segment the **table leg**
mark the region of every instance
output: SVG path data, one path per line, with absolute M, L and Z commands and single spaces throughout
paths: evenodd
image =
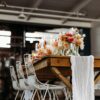
M 65 84 L 68 88 L 71 92 L 72 90 L 72 86 L 69 80 L 65 77 L 63 75 L 56 67 L 51 67 L 52 72 Z
M 100 80 L 100 71 L 96 76 L 95 80 L 95 84 L 97 84 Z

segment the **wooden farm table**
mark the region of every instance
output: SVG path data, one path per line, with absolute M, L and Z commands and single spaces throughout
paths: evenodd
M 41 76 L 38 78 L 42 79 L 41 78 L 43 79 L 46 78 L 46 77 L 51 79 L 55 78 L 55 77 L 60 79 L 69 89 L 70 90 L 72 90 L 72 87 L 70 81 L 66 76 L 71 75 L 71 66 L 70 68 L 71 64 L 70 61 L 70 57 L 62 56 L 48 56 L 46 57 L 45 57 L 38 61 L 34 63 L 34 66 L 37 73 L 37 76 Z M 95 57 L 94 64 L 95 68 L 94 66 L 95 70 L 99 70 L 100 71 L 100 58 Z M 95 78 L 95 83 L 97 83 L 100 79 L 100 72 L 99 72 Z

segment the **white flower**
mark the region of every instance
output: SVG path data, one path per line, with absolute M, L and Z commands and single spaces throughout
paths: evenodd
M 84 35 L 83 33 L 83 37 L 86 37 L 85 33 Z
M 82 40 L 80 47 L 81 50 L 85 49 L 84 48 L 84 42 Z
M 76 33 L 76 29 L 74 28 L 70 28 L 69 33 L 71 34 L 75 34 Z

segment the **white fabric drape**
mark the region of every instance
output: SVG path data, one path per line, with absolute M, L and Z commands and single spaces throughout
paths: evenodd
M 24 99 L 22 100 L 31 100 L 33 93 L 32 91 L 28 90 L 24 90 L 25 95 L 24 93 Z
M 94 57 L 92 56 L 71 56 L 71 61 L 72 67 L 71 65 L 72 71 L 72 78 L 73 94 L 73 100 L 95 100 L 94 97 Z

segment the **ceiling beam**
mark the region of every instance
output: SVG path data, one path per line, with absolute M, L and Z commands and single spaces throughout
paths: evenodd
M 87 6 L 92 0 L 84 0 L 77 5 L 70 11 L 75 12 L 76 12 L 77 17 L 78 15 L 78 14 L 80 11 L 81 10 Z M 63 19 L 62 24 L 66 23 L 68 20 L 69 19 Z M 68 16 L 70 16 L 69 14 Z
M 84 21 L 84 18 L 82 22 L 82 20 L 80 21 L 74 21 L 76 20 L 72 21 L 69 21 L 66 23 L 62 25 L 61 22 L 61 20 L 53 19 L 53 17 L 52 15 L 52 19 L 48 18 L 44 18 L 40 17 L 41 18 L 35 17 L 33 19 L 33 17 L 28 21 L 24 19 L 20 19 L 15 15 L 10 15 L 0 14 L 0 21 L 6 21 L 16 23 L 14 22 L 27 23 L 35 24 L 33 23 L 38 24 L 42 25 L 40 24 L 50 25 L 54 25 L 66 27 L 67 26 L 83 27 L 91 28 L 92 27 L 92 23 L 87 21 L 88 22 Z M 61 16 L 60 19 L 62 18 Z
M 35 8 L 31 7 L 33 8 L 26 7 L 16 6 L 8 5 L 5 7 L 1 4 L 0 5 L 0 6 L 2 9 L 3 10 L 2 6 L 3 7 L 6 9 L 4 10 L 13 10 L 11 11 L 15 10 L 16 11 L 23 10 L 27 11 L 25 10 L 32 11 L 30 10 L 35 11 L 47 13 L 49 13 L 52 14 L 50 13 L 57 14 L 61 14 L 59 15 L 63 14 L 64 16 L 64 14 L 69 15 L 74 15 L 75 17 L 76 13 L 75 12 L 71 12 L 61 11 L 46 9 Z M 78 16 L 84 16 L 84 14 L 82 13 L 78 13 Z
M 95 22 L 99 21 L 100 23 L 100 18 L 99 20 L 97 19 L 87 18 L 81 17 L 67 16 L 59 15 L 49 14 L 39 13 L 31 12 L 33 13 L 28 12 L 24 12 L 25 15 L 32 15 L 30 16 L 35 17 L 40 18 L 38 17 L 44 18 L 48 18 L 56 20 L 65 19 L 67 19 L 77 21 L 91 22 Z M 0 18 L 2 18 L 1 14 L 2 15 L 3 14 L 7 16 L 8 15 L 11 16 L 12 14 L 13 16 L 14 14 L 17 19 L 19 18 L 16 16 L 17 15 L 19 14 L 19 11 L 12 10 L 14 11 L 8 10 L 0 10 Z M 19 19 L 19 20 L 23 20 L 22 19 Z M 25 20 L 27 19 L 23 19 L 24 20 Z M 9 17 L 7 17 L 7 18 L 8 18 Z M 14 18 L 14 20 L 15 20 L 15 19 Z M 29 19 L 29 21 L 30 21 L 30 20 Z
M 40 4 L 41 4 L 42 0 L 37 0 L 34 5 L 34 2 L 31 7 L 34 8 L 39 8 Z M 31 17 L 29 14 L 27 17 L 27 19 L 28 21 Z M 30 13 L 34 11 L 32 10 L 30 10 Z

